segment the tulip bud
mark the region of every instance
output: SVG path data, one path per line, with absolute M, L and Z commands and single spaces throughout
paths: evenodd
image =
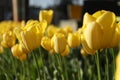
M 67 41 L 69 46 L 73 48 L 75 48 L 79 46 L 80 46 L 80 34 L 79 37 L 77 33 L 77 35 L 75 34 L 70 33 L 69 32 Z
M 53 10 L 41 10 L 39 13 L 39 21 L 41 21 L 46 20 L 48 24 L 50 24 L 52 20 L 53 14 Z
M 6 48 L 11 47 L 15 44 L 16 40 L 15 34 L 12 34 L 14 33 L 10 31 L 3 34 L 3 39 L 1 43 L 2 46 Z
M 22 53 L 19 49 L 19 44 L 14 45 L 11 49 L 12 53 L 14 57 L 19 57 Z
M 42 38 L 41 42 L 41 46 L 47 50 L 50 51 L 51 49 L 51 42 L 50 38 L 49 38 L 45 36 L 45 37 Z
M 67 42 L 66 41 L 64 34 L 60 33 L 56 33 L 56 35 L 55 33 L 53 39 L 54 49 L 56 53 L 61 53 L 65 50 Z

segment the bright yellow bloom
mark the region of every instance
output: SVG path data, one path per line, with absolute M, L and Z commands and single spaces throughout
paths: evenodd
M 14 31 L 12 30 L 16 27 L 21 27 L 21 22 L 17 22 L 9 21 L 4 21 L 0 22 L 0 34 L 2 34 L 9 31 Z
M 14 31 L 20 43 L 21 44 L 25 47 L 23 48 L 26 48 L 29 52 L 35 49 L 36 48 L 38 48 L 40 46 L 42 37 L 43 37 L 45 30 L 45 29 L 47 25 L 46 21 L 39 22 L 37 21 L 31 21 L 28 23 L 27 24 L 23 29 L 15 29 L 15 31 Z
M 96 50 L 104 48 L 108 48 L 118 46 L 119 41 L 120 39 L 117 39 L 120 37 L 119 33 L 117 33 L 120 31 L 117 27 L 120 25 L 116 23 L 115 20 L 115 14 L 113 12 L 102 10 L 103 11 L 98 11 L 96 12 L 92 15 L 91 15 L 87 13 L 84 16 L 82 29 L 81 36 L 81 40 L 82 44 L 86 51 L 86 52 L 91 53 L 93 52 L 93 54 Z M 117 31 L 118 29 L 118 32 Z
M 120 80 L 120 50 L 116 58 L 116 67 L 115 76 L 115 80 Z
M 80 35 L 77 33 L 71 34 L 73 33 L 69 33 L 68 36 L 68 37 L 67 41 L 69 46 L 73 48 L 75 48 L 79 46 L 80 46 Z
M 11 47 L 15 44 L 16 40 L 15 34 L 11 31 L 7 32 L 6 31 L 3 35 L 3 39 L 1 43 L 2 46 L 6 48 Z
M 43 35 L 41 32 L 37 32 L 37 29 L 33 30 L 35 29 L 30 29 L 29 31 L 25 31 L 21 32 L 21 37 L 22 41 L 26 48 L 30 51 L 34 50 L 34 49 L 39 47 L 41 43 L 41 39 Z
M 49 25 L 47 29 L 47 33 L 46 31 L 48 37 L 51 37 L 49 38 L 53 37 L 53 36 L 57 30 L 58 28 L 57 27 L 53 25 Z
M 48 24 L 50 24 L 52 20 L 53 16 L 53 10 L 40 10 L 39 15 L 39 21 L 41 21 L 46 20 Z
M 44 36 L 41 41 L 41 46 L 45 49 L 49 51 L 51 50 L 51 39 L 45 36 Z
M 60 33 L 56 33 L 55 35 L 54 33 L 53 40 L 53 46 L 56 53 L 61 53 L 65 50 L 67 43 L 67 42 L 65 38 L 64 34 Z
M 14 45 L 11 49 L 13 56 L 21 60 L 25 60 L 27 56 L 27 54 L 22 51 L 19 44 L 15 44 L 17 45 Z

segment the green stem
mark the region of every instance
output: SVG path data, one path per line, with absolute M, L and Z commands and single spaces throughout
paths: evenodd
M 25 74 L 26 68 L 24 62 L 21 62 L 22 66 L 22 73 L 23 77 L 22 75 L 22 80 L 25 80 Z
M 66 60 L 64 57 L 62 59 L 64 64 L 64 68 L 65 74 L 65 80 L 68 80 L 68 73 L 66 67 L 67 69 L 67 67 L 66 63 L 67 65 Z
M 106 54 L 106 68 L 107 80 L 109 80 L 109 66 L 108 59 L 107 50 L 107 48 L 105 52 Z
M 38 63 L 37 58 L 34 52 L 32 50 L 32 54 L 33 58 L 35 61 L 37 68 L 38 75 L 39 79 L 40 80 L 40 72 Z
M 97 68 L 98 78 L 98 80 L 101 80 L 101 75 L 100 68 L 99 55 L 98 50 L 96 54 L 96 56 L 95 54 Z
M 14 74 L 17 80 L 17 76 L 16 67 L 15 61 L 10 49 L 8 49 L 8 54 L 10 54 L 10 57 L 11 61 Z
M 61 57 L 58 53 L 56 56 L 58 63 L 60 71 L 60 73 L 62 80 L 64 80 L 63 72 L 62 61 L 61 62 Z M 62 73 L 62 74 L 61 75 L 61 73 Z
M 110 48 L 111 51 L 109 52 L 112 52 L 113 62 L 113 75 L 115 72 L 115 66 L 116 68 L 115 63 L 115 57 L 113 48 Z

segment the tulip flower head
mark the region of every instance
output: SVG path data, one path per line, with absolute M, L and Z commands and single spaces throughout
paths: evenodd
M 47 27 L 47 22 L 45 21 L 40 22 L 38 21 L 32 21 L 28 23 L 27 24 L 23 29 L 16 29 L 15 31 L 16 35 L 18 38 L 20 43 L 30 52 L 36 48 L 38 48 L 40 46 L 42 37 L 43 37 L 45 31 L 46 25 Z
M 65 35 L 61 33 L 58 33 L 54 34 L 52 41 L 54 42 L 52 44 L 54 49 L 56 53 L 61 53 L 65 50 L 67 43 L 66 38 L 65 40 Z
M 3 35 L 3 39 L 1 43 L 2 46 L 6 48 L 11 47 L 15 44 L 16 40 L 15 34 L 11 31 L 7 32 L 6 31 Z
M 15 44 L 17 45 L 14 45 L 11 49 L 13 56 L 21 60 L 22 61 L 26 59 L 27 55 L 27 54 L 22 51 L 20 47 L 21 47 L 20 44 Z
M 49 51 L 51 50 L 51 39 L 48 37 L 44 36 L 41 41 L 41 46 L 45 49 Z
M 41 10 L 39 13 L 39 21 L 41 21 L 46 20 L 48 24 L 50 24 L 52 20 L 53 14 L 53 10 Z
M 75 48 L 79 46 L 80 46 L 80 36 L 77 32 L 73 34 L 71 33 L 69 33 L 68 36 L 67 41 L 69 46 L 73 48 Z
M 114 13 L 110 11 L 100 10 L 102 11 L 98 11 L 96 12 L 92 15 L 88 14 L 90 13 L 85 13 L 83 21 L 82 31 L 81 38 L 81 42 L 87 53 L 94 53 L 97 51 L 95 50 L 106 48 L 114 47 L 118 46 L 119 40 L 120 40 L 119 37 L 120 37 L 118 28 L 119 27 L 118 25 L 120 24 L 116 23 L 115 18 L 116 17 Z M 118 30 L 118 33 L 117 31 Z

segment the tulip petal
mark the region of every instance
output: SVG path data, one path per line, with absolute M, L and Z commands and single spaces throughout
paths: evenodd
M 96 50 L 92 49 L 89 48 L 82 34 L 81 35 L 81 42 L 84 49 L 87 53 L 93 55 L 91 54 L 95 54 Z
M 101 27 L 98 23 L 94 22 L 92 22 L 88 24 L 83 34 L 84 34 L 84 36 L 85 40 L 89 47 L 89 48 L 93 49 L 97 49 L 96 50 L 101 48 L 101 44 L 102 34 L 103 33 Z
M 107 12 L 105 10 L 102 10 L 98 11 L 93 14 L 91 15 L 96 18 L 96 19 L 104 13 Z

